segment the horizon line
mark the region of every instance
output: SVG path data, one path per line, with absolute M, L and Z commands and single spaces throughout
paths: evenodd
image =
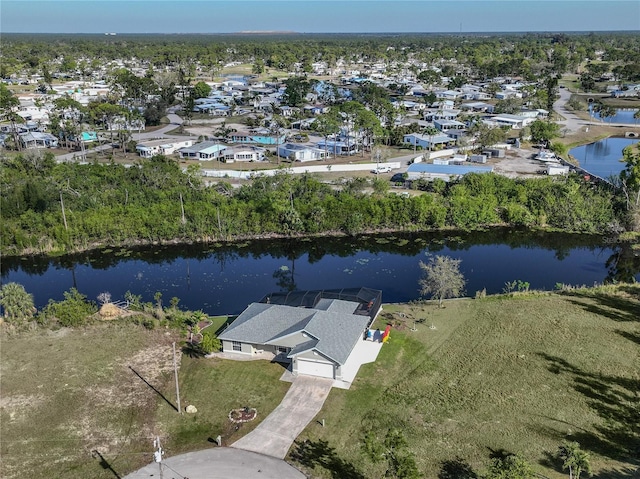
M 351 32 L 332 32 L 328 31 L 322 32 L 303 32 L 287 30 L 255 30 L 227 32 L 116 32 L 110 31 L 92 32 L 0 32 L 3 35 L 100 35 L 104 36 L 123 35 L 249 35 L 271 35 L 284 34 L 307 35 L 417 35 L 431 35 L 446 34 L 465 35 L 488 34 L 526 34 L 551 33 L 639 33 L 640 29 L 608 30 L 520 30 L 488 31 L 449 31 L 431 32 L 409 31 L 383 31 L 371 32 L 367 31 Z

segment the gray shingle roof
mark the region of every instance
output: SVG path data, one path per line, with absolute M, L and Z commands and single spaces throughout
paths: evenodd
M 363 333 L 370 319 L 368 316 L 351 314 L 358 308 L 359 304 L 355 302 L 321 299 L 314 309 L 261 303 L 253 303 L 218 337 L 222 340 L 259 344 L 278 344 L 278 339 L 296 332 L 305 332 L 317 339 L 306 341 L 294 347 L 288 357 L 313 349 L 341 365 L 345 363 L 355 344 L 363 337 Z

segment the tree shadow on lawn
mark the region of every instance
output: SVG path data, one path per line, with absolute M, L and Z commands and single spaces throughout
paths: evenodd
M 614 331 L 621 336 L 635 343 L 640 345 L 640 333 L 629 332 L 620 330 L 619 330 Z
M 570 296 L 574 298 L 569 300 L 569 302 L 581 307 L 588 312 L 606 317 L 618 322 L 640 322 L 640 303 L 631 299 L 617 296 L 575 292 L 564 292 L 562 296 Z M 630 294 L 637 294 L 634 290 L 622 289 Z M 582 301 L 585 299 L 595 300 L 595 304 L 590 302 Z
M 333 479 L 365 479 L 364 475 L 358 471 L 354 465 L 338 457 L 335 448 L 330 447 L 327 441 L 319 439 L 316 441 L 307 440 L 303 442 L 294 442 L 294 448 L 291 453 L 291 458 L 298 462 L 304 466 L 312 469 L 317 466 L 319 466 L 330 472 Z
M 459 457 L 454 458 L 456 459 L 443 461 L 441 464 L 441 468 L 438 474 L 438 479 L 478 479 L 478 475 L 467 461 Z
M 591 476 L 594 479 L 640 479 L 640 468 L 636 467 L 623 467 L 625 468 L 603 470 Z
M 593 426 L 592 431 L 582 430 L 575 433 L 565 439 L 579 442 L 583 448 L 613 459 L 627 461 L 633 464 L 639 463 L 640 447 L 640 380 L 608 375 L 591 373 L 584 371 L 561 358 L 541 353 L 537 354 L 549 362 L 548 370 L 555 374 L 563 374 L 569 376 L 573 383 L 573 389 L 587 398 L 587 403 L 602 419 L 601 423 Z

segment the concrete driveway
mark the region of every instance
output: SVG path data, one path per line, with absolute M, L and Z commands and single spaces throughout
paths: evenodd
M 231 447 L 255 452 L 282 459 L 284 458 L 293 442 L 302 431 L 317 414 L 321 409 L 333 385 L 334 380 L 307 376 L 299 376 L 294 379 L 291 387 L 277 408 L 258 425 L 253 431 L 231 445 Z
M 188 453 L 164 459 L 162 463 L 162 476 L 158 463 L 152 463 L 145 467 L 124 477 L 124 479 L 143 479 L 163 477 L 165 479 L 226 479 L 233 478 L 252 479 L 256 478 L 265 479 L 305 479 L 305 475 L 284 461 L 276 458 L 238 449 L 220 447 Z

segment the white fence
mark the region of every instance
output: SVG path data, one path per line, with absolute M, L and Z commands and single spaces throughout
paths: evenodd
M 401 162 L 385 162 L 383 163 L 370 163 L 348 164 L 326 165 L 318 165 L 298 166 L 268 170 L 243 171 L 231 170 L 219 170 L 205 169 L 201 170 L 203 175 L 207 177 L 247 179 L 260 175 L 273 176 L 279 172 L 283 172 L 293 174 L 314 173 L 335 172 L 364 171 L 370 171 L 382 166 L 391 168 L 392 170 L 401 168 Z

